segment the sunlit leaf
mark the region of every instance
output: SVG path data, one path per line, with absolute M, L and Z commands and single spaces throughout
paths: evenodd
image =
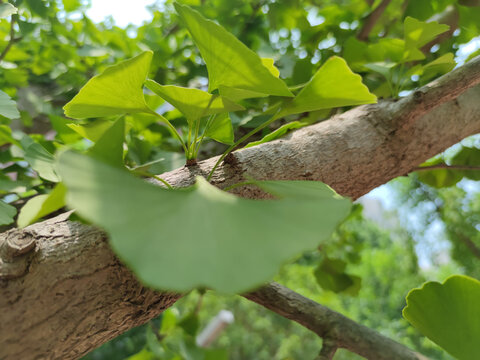
M 279 70 L 278 69 L 274 64 L 274 59 L 270 58 L 261 58 L 262 64 L 269 70 L 271 74 L 278 78 L 280 74 Z
M 198 89 L 167 85 L 165 86 L 159 84 L 152 80 L 147 80 L 145 84 L 149 89 L 178 109 L 187 119 L 190 122 L 194 121 L 202 117 L 223 112 L 243 110 L 243 107 L 222 96 L 214 95 Z
M 16 208 L 10 205 L 5 203 L 4 201 L 0 200 L 0 225 L 7 225 L 11 224 L 14 220 L 14 216 L 15 216 L 17 212 Z
M 222 143 L 230 145 L 234 143 L 234 133 L 232 123 L 228 113 L 224 113 L 216 116 L 211 125 L 210 125 L 205 133 L 205 136 L 215 140 Z
M 83 137 L 94 142 L 98 141 L 99 138 L 111 127 L 113 123 L 112 121 L 99 119 L 93 122 L 90 122 L 86 124 L 76 124 L 72 123 L 70 124 L 66 124 L 68 127 Z
M 433 77 L 445 74 L 450 71 L 456 66 L 456 62 L 455 62 L 453 53 L 447 53 L 427 64 L 422 67 L 422 76 L 424 81 L 433 78 Z
M 407 305 L 403 310 L 403 316 L 423 334 L 459 360 L 469 360 L 476 359 L 480 353 L 480 304 L 480 282 L 470 277 L 455 275 L 448 278 L 443 284 L 436 282 L 428 282 L 418 289 L 414 289 L 406 296 Z
M 112 166 L 123 167 L 123 145 L 125 134 L 125 122 L 123 118 L 119 118 L 110 128 L 108 128 L 89 151 L 89 155 Z
M 58 182 L 60 181 L 56 171 L 56 168 L 54 156 L 50 153 L 41 145 L 38 143 L 34 142 L 25 148 L 25 159 L 30 165 L 38 174 L 42 178 L 54 182 Z
M 209 78 L 209 92 L 220 88 L 220 93 L 234 100 L 238 99 L 234 91 L 223 94 L 222 87 L 243 91 L 243 98 L 250 97 L 262 96 L 273 95 L 290 97 L 292 95 L 283 81 L 272 74 L 268 68 L 264 66 L 260 57 L 222 27 L 211 21 L 204 18 L 196 11 L 186 6 L 175 3 L 176 10 L 187 27 L 207 66 Z
M 344 59 L 337 57 L 332 57 L 326 61 L 313 77 L 294 99 L 287 101 L 283 108 L 277 116 L 280 117 L 292 114 L 331 108 L 372 103 L 375 103 L 377 99 L 362 82 L 361 76 L 352 73 Z
M 258 182 L 261 187 L 281 200 L 259 201 L 243 199 L 221 191 L 199 178 L 196 185 L 188 189 L 166 190 L 133 177 L 120 169 L 116 169 L 83 155 L 67 152 L 59 157 L 59 168 L 68 190 L 67 203 L 82 216 L 107 230 L 110 236 L 113 249 L 146 285 L 159 289 L 170 289 L 181 291 L 203 286 L 231 293 L 244 291 L 258 285 L 272 277 L 282 263 L 304 250 L 314 248 L 321 241 L 327 239 L 341 220 L 350 212 L 350 201 L 337 195 L 327 186 L 318 182 Z
M 27 226 L 39 219 L 60 209 L 65 206 L 65 200 L 66 188 L 62 183 L 58 183 L 51 193 L 36 196 L 29 200 L 27 202 L 20 210 L 17 223 L 20 228 Z
M 7 94 L 0 90 L 0 115 L 10 119 L 15 119 L 20 117 L 20 115 L 17 109 L 16 104 Z
M 0 18 L 6 18 L 14 14 L 17 14 L 18 10 L 16 7 L 11 4 L 7 2 L 5 3 L 1 3 L 0 6 Z
M 425 45 L 436 38 L 439 35 L 449 30 L 449 26 L 444 24 L 440 24 L 436 21 L 426 22 L 420 21 L 409 16 L 405 18 L 404 25 L 404 30 L 405 48 L 419 48 Z
M 64 107 L 65 115 L 72 118 L 85 118 L 121 115 L 128 113 L 151 112 L 146 103 L 143 93 L 143 86 L 148 74 L 153 53 L 150 51 L 146 51 L 141 54 L 133 58 L 109 67 L 101 74 L 96 76 L 89 80 L 76 96 Z

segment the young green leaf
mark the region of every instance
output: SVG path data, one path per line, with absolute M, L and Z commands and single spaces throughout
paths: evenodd
M 205 136 L 224 144 L 231 145 L 234 143 L 234 132 L 231 120 L 227 112 L 214 117 L 216 118 L 213 121 L 206 131 Z
M 274 131 L 269 134 L 268 134 L 261 139 L 257 141 L 248 143 L 245 147 L 246 148 L 258 145 L 264 143 L 272 141 L 281 137 L 291 130 L 298 129 L 305 126 L 309 125 L 309 122 L 294 121 L 283 125 Z
M 18 226 L 22 228 L 31 224 L 43 217 L 60 209 L 65 206 L 65 199 L 66 189 L 63 183 L 58 183 L 50 194 L 46 194 L 38 195 L 27 201 L 27 202 L 21 209 L 17 221 Z
M 120 167 L 124 167 L 123 156 L 123 144 L 125 136 L 125 119 L 120 118 L 108 129 L 103 134 L 89 151 L 88 154 L 97 159 L 113 166 Z
M 20 117 L 20 115 L 17 109 L 16 104 L 6 93 L 0 90 L 0 115 L 5 117 L 9 119 L 15 119 Z
M 145 84 L 148 89 L 149 89 L 182 112 L 190 123 L 195 121 L 205 116 L 224 112 L 244 110 L 242 106 L 237 104 L 225 97 L 211 94 L 202 90 L 198 89 L 167 85 L 165 86 L 159 84 L 152 80 L 147 80 Z
M 0 200 L 0 225 L 8 225 L 14 222 L 14 216 L 15 216 L 17 212 L 16 208 L 10 205 L 5 203 L 4 201 Z
M 334 56 L 327 60 L 312 78 L 293 100 L 288 100 L 281 110 L 276 116 L 278 118 L 292 114 L 345 106 L 375 103 L 377 99 L 375 95 L 371 94 L 368 89 L 362 82 L 361 76 L 352 72 L 343 58 Z
M 80 215 L 104 228 L 109 233 L 112 247 L 119 256 L 145 284 L 154 288 L 187 291 L 193 288 L 203 286 L 230 293 L 246 291 L 271 278 L 282 263 L 304 250 L 314 248 L 322 240 L 327 239 L 341 220 L 350 212 L 350 201 L 337 195 L 327 186 L 318 182 L 259 182 L 261 188 L 277 196 L 281 200 L 259 201 L 243 199 L 219 190 L 200 178 L 195 186 L 180 190 L 167 190 L 144 182 L 119 169 L 114 168 L 89 157 L 66 151 L 59 158 L 59 168 L 68 190 L 67 203 L 78 211 Z
M 143 86 L 148 74 L 153 53 L 150 51 L 146 51 L 133 58 L 107 68 L 103 73 L 92 78 L 86 84 L 80 91 L 64 108 L 66 116 L 77 119 L 82 118 L 100 117 L 142 112 L 149 113 L 151 112 L 146 103 L 143 93 Z
M 56 166 L 54 156 L 38 143 L 33 142 L 25 148 L 25 159 L 30 165 L 38 174 L 42 178 L 49 181 L 54 182 L 59 182 L 60 180 L 57 174 L 56 170 Z
M 274 64 L 274 59 L 270 58 L 261 58 L 262 64 L 269 70 L 271 74 L 278 78 L 280 74 L 279 70 L 278 69 Z
M 405 48 L 419 48 L 425 45 L 436 38 L 439 35 L 449 30 L 449 26 L 444 24 L 440 24 L 436 21 L 428 22 L 423 22 L 409 16 L 406 16 L 404 23 L 404 30 Z
M 98 120 L 84 124 L 77 124 L 71 123 L 65 125 L 75 132 L 85 138 L 94 142 L 97 142 L 108 129 L 112 126 L 113 122 L 109 120 L 98 119 Z
M 428 282 L 418 289 L 414 289 L 406 296 L 407 305 L 403 310 L 403 316 L 423 334 L 459 360 L 467 360 L 476 359 L 480 353 L 480 305 L 480 282 L 470 277 L 458 275 L 450 276 L 443 284 L 436 282 Z
M 284 82 L 272 74 L 270 69 L 264 66 L 260 57 L 222 27 L 211 21 L 206 19 L 196 11 L 187 6 L 174 3 L 177 12 L 187 27 L 207 66 L 209 78 L 209 92 L 219 88 L 221 94 L 235 100 L 242 98 L 273 95 L 289 97 L 293 96 Z

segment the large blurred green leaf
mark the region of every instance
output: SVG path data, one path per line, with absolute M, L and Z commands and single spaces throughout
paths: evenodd
M 280 117 L 292 114 L 331 108 L 372 103 L 376 102 L 376 96 L 370 93 L 368 89 L 362 82 L 361 76 L 353 73 L 350 69 L 345 61 L 341 58 L 334 56 L 326 61 L 312 78 L 293 100 L 288 100 L 277 116 Z
M 196 185 L 188 189 L 167 190 L 147 183 L 119 170 L 82 155 L 66 152 L 59 157 L 60 173 L 68 189 L 67 203 L 78 211 L 80 215 L 106 229 L 111 238 L 111 245 L 119 256 L 145 284 L 154 288 L 186 291 L 196 287 L 203 286 L 231 293 L 246 291 L 271 278 L 282 263 L 304 250 L 313 248 L 321 241 L 327 239 L 341 220 L 350 212 L 350 201 L 337 195 L 327 186 L 318 182 L 259 182 L 259 186 L 281 200 L 259 201 L 243 199 L 221 191 L 199 178 Z
M 314 271 L 314 274 L 318 284 L 325 290 L 332 291 L 336 293 L 345 293 L 351 295 L 357 295 L 361 287 L 361 278 L 355 275 L 352 275 L 345 272 L 347 264 L 346 262 L 342 260 L 325 257 Z
M 47 215 L 60 209 L 65 206 L 65 200 L 66 188 L 62 183 L 58 183 L 51 193 L 36 196 L 29 200 L 27 202 L 20 210 L 17 223 L 20 228 L 24 227 Z
M 143 86 L 148 74 L 153 53 L 150 51 L 146 51 L 133 58 L 107 68 L 103 73 L 92 78 L 86 84 L 80 91 L 64 108 L 66 116 L 73 118 L 85 118 L 121 115 L 128 113 L 133 113 L 144 112 L 148 113 L 152 112 L 147 105 L 143 93 Z
M 11 224 L 14 220 L 14 216 L 15 216 L 17 212 L 16 208 L 10 205 L 5 203 L 4 201 L 0 200 L 0 225 L 6 225 Z
M 478 358 L 480 351 L 480 281 L 466 276 L 456 275 L 449 278 L 442 284 L 435 282 L 428 282 L 418 289 L 413 290 L 406 296 L 407 305 L 403 311 L 403 316 L 423 334 L 454 356 L 460 360 L 470 360 Z
M 16 104 L 7 94 L 0 90 L 0 115 L 10 119 L 20 118 L 20 115 L 17 109 Z
M 175 3 L 176 10 L 187 27 L 207 66 L 209 78 L 209 92 L 219 88 L 221 94 L 233 99 L 273 95 L 289 97 L 293 96 L 284 82 L 271 73 L 271 66 L 267 64 L 268 68 L 263 64 L 261 58 L 221 26 L 204 18 L 196 11 L 186 6 Z
M 152 80 L 147 80 L 145 84 L 149 89 L 182 112 L 190 123 L 205 116 L 232 111 L 244 110 L 243 107 L 222 96 L 214 95 L 199 89 L 174 86 L 163 86 Z

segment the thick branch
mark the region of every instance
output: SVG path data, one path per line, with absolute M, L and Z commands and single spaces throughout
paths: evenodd
M 244 296 L 247 298 L 279 314 L 304 326 L 326 340 L 326 345 L 323 359 L 330 359 L 336 346 L 350 351 L 372 360 L 418 360 L 426 358 L 410 350 L 404 346 L 386 337 L 371 329 L 359 324 L 336 312 L 296 293 L 278 283 L 272 283 Z
M 0 236 L 0 307 L 3 311 L 0 320 L 0 359 L 75 359 L 121 333 L 154 317 L 177 300 L 179 295 L 154 292 L 143 288 L 112 254 L 101 231 L 60 217 L 20 230 L 13 230 Z M 430 157 L 470 135 L 480 132 L 480 86 L 467 90 L 480 82 L 480 57 L 399 101 L 383 101 L 378 104 L 359 107 L 321 123 L 300 130 L 280 140 L 235 152 L 216 172 L 213 178 L 214 183 L 221 188 L 243 181 L 248 177 L 259 179 L 295 179 L 322 180 L 342 194 L 356 198 L 395 177 L 406 174 Z M 216 159 L 199 162 L 197 167 L 186 167 L 161 175 L 176 187 L 193 184 L 195 174 L 208 174 Z M 262 193 L 248 187 L 238 187 L 233 190 L 244 197 L 263 197 Z

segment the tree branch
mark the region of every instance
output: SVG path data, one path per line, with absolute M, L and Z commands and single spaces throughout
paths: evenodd
M 17 14 L 16 16 L 15 14 L 11 16 L 10 29 L 9 40 L 6 46 L 0 55 L 0 62 L 3 61 L 3 60 L 13 45 L 15 43 L 21 40 L 21 38 L 15 38 L 15 31 L 14 27 L 16 20 Z
M 298 323 L 314 332 L 319 336 L 327 340 L 325 346 L 320 354 L 320 359 L 331 359 L 337 347 L 346 349 L 368 359 L 381 360 L 426 360 L 423 356 L 388 338 L 371 329 L 357 323 L 348 318 L 297 293 L 277 283 L 272 283 L 243 296 L 248 299 L 263 306 L 272 311 Z
M 179 298 L 178 294 L 160 293 L 149 290 L 140 285 L 129 271 L 118 262 L 107 244 L 105 234 L 97 228 L 69 221 L 68 214 L 18 230 L 12 230 L 0 235 L 0 309 L 4 309 L 0 321 L 0 359 L 30 359 L 47 358 L 76 359 L 123 332 L 153 318 Z M 328 120 L 299 130 L 279 140 L 235 152 L 214 174 L 213 183 L 222 188 L 250 179 L 285 179 L 322 180 L 341 193 L 356 198 L 391 179 L 410 172 L 427 159 L 470 135 L 480 132 L 480 86 L 472 87 L 480 82 L 480 58 L 476 58 L 465 65 L 398 101 L 382 101 L 378 104 L 358 107 Z M 161 175 L 171 184 L 178 187 L 192 184 L 197 174 L 208 174 L 217 158 L 202 161 L 196 167 L 186 167 Z M 244 186 L 232 190 L 243 197 L 261 198 L 265 195 L 252 187 Z
M 367 41 L 370 34 L 373 28 L 380 18 L 392 0 L 383 0 L 365 19 L 363 26 L 357 35 L 357 39 L 363 41 Z

